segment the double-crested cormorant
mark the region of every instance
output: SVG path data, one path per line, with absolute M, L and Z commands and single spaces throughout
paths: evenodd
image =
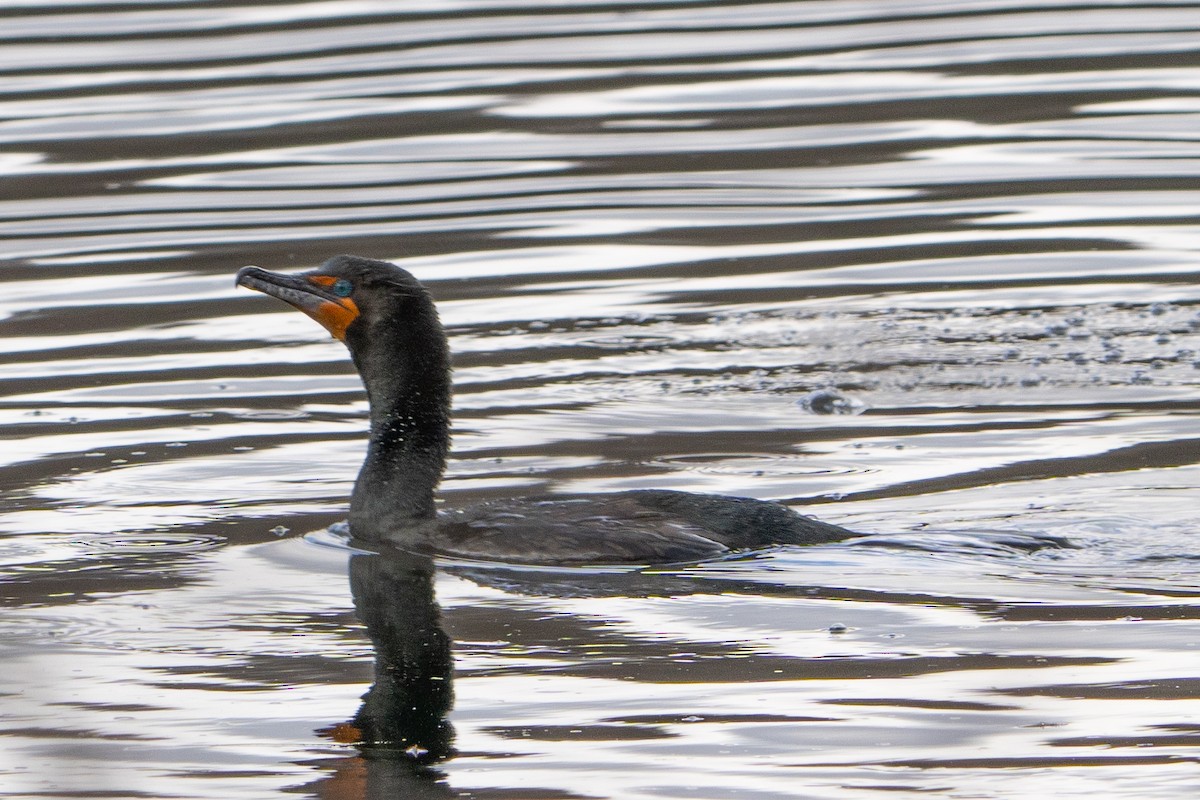
M 852 531 L 798 515 L 782 504 L 754 499 L 663 490 L 637 490 L 577 497 L 518 497 L 451 509 L 437 509 L 433 495 L 443 473 L 450 443 L 451 376 L 448 341 L 428 292 L 410 273 L 390 263 L 351 256 L 336 256 L 310 272 L 286 275 L 250 266 L 238 271 L 237 284 L 280 298 L 317 320 L 335 337 L 346 344 L 366 388 L 371 408 L 368 452 L 353 491 L 349 519 L 352 537 L 387 541 L 413 551 L 477 560 L 550 565 L 663 564 L 702 560 L 738 550 L 783 544 L 808 545 L 839 541 L 855 535 Z

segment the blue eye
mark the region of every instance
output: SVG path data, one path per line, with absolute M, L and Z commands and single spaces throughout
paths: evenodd
M 330 287 L 331 292 L 339 297 L 347 297 L 352 294 L 354 288 L 352 282 L 343 278 L 338 278 Z

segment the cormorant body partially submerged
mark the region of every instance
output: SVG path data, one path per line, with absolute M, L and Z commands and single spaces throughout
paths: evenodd
M 548 565 L 648 565 L 698 561 L 740 550 L 779 545 L 810 545 L 840 541 L 856 535 L 852 531 L 803 516 L 778 503 L 747 498 L 661 490 L 639 490 L 582 496 L 513 497 L 454 509 L 438 509 L 433 497 L 444 470 L 450 442 L 451 373 L 448 342 L 429 293 L 410 273 L 392 264 L 353 256 L 336 256 L 311 272 L 279 274 L 251 266 L 238 271 L 237 284 L 284 300 L 313 318 L 347 346 L 365 386 L 370 406 L 370 432 L 366 458 L 355 485 L 350 506 L 350 532 L 355 538 L 383 540 L 416 552 L 475 560 Z

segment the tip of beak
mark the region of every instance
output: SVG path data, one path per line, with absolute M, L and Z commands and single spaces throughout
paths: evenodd
M 261 272 L 261 268 L 251 265 L 241 268 L 237 273 L 235 279 L 235 286 L 245 286 L 249 288 L 244 280 L 256 271 Z

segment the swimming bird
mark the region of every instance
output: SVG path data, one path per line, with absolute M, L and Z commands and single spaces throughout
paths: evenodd
M 652 489 L 574 496 L 513 497 L 456 508 L 439 508 L 434 499 L 450 451 L 451 377 L 449 344 L 429 291 L 407 271 L 387 262 L 342 254 L 307 272 L 284 275 L 248 265 L 237 273 L 236 284 L 279 298 L 312 317 L 346 346 L 364 384 L 371 409 L 367 453 L 350 498 L 349 528 L 353 539 L 383 541 L 416 552 L 482 561 L 548 565 L 647 565 L 701 561 L 741 550 L 780 545 L 810 545 L 839 541 L 856 535 L 852 531 L 797 514 L 780 503 L 749 498 Z

